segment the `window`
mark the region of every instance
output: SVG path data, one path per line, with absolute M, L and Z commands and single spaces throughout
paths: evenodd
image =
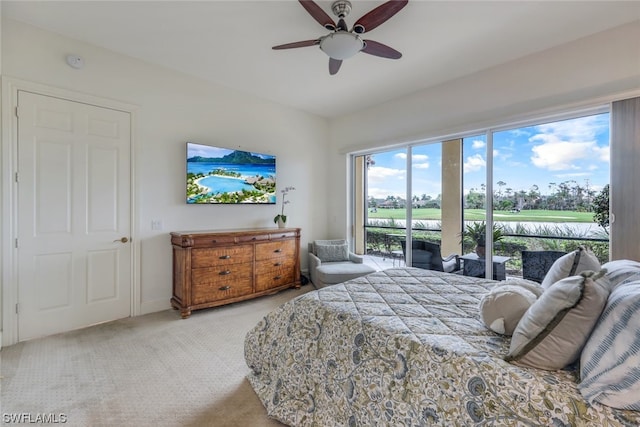
M 506 269 L 508 275 L 519 275 L 521 267 L 520 252 L 526 249 L 544 249 L 569 251 L 580 245 L 589 245 L 604 263 L 608 260 L 608 230 L 594 222 L 594 200 L 609 186 L 609 111 L 597 111 L 592 114 L 488 130 L 483 133 L 442 141 L 426 141 L 387 151 L 366 153 L 353 156 L 363 164 L 362 203 L 366 200 L 366 215 L 355 221 L 356 227 L 364 230 L 361 234 L 366 243 L 360 246 L 369 254 L 392 258 L 400 248 L 399 240 L 425 239 L 438 241 L 442 246 L 444 255 L 454 252 L 460 254 L 472 252 L 476 243 L 464 237 L 467 225 L 487 224 L 499 229 L 493 249 L 497 255 L 507 258 Z

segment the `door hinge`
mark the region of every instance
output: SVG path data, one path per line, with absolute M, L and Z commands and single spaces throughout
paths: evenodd
M 19 314 L 19 305 L 20 304 L 16 303 L 15 308 L 15 313 L 18 314 Z
M 15 241 L 14 245 L 16 249 L 19 247 L 18 238 L 16 238 Z
M 16 117 L 19 117 L 19 108 L 17 105 L 15 108 L 15 113 Z
M 15 182 L 18 183 L 19 181 L 19 172 L 15 172 Z

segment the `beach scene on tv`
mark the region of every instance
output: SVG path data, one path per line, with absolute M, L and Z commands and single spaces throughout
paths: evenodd
M 276 204 L 276 162 L 275 157 L 270 155 L 198 144 L 187 142 L 187 203 L 194 204 Z

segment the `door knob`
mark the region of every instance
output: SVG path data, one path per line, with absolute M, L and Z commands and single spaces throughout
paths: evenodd
M 130 240 L 126 237 L 122 237 L 122 238 L 114 240 L 114 242 L 117 242 L 126 243 Z

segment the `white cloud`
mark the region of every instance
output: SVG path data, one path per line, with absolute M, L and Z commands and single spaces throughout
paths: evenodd
M 569 178 L 576 178 L 587 177 L 591 175 L 591 173 L 585 172 L 577 172 L 575 173 L 555 174 L 554 176 L 558 178 L 564 179 Z
M 464 173 L 478 171 L 486 166 L 486 163 L 483 157 L 479 154 L 474 154 L 476 155 L 469 156 L 464 163 Z
M 606 146 L 600 147 L 601 146 L 597 146 L 593 148 L 595 153 L 601 161 L 608 163 L 610 162 L 610 146 Z
M 472 143 L 472 148 L 475 149 L 481 149 L 485 147 L 486 145 L 485 141 L 481 140 L 473 140 Z
M 553 171 L 558 170 L 566 170 L 579 168 L 574 163 L 576 160 L 588 158 L 593 152 L 595 141 L 585 142 L 574 142 L 559 140 L 557 135 L 543 135 L 539 134 L 531 138 L 532 141 L 542 141 L 542 144 L 532 147 L 533 154 L 531 158 L 532 163 L 537 167 Z
M 388 180 L 406 179 L 406 174 L 404 170 L 390 168 L 377 166 L 369 167 L 368 174 L 368 179 L 369 183 L 383 183 Z
M 533 154 L 531 158 L 533 164 L 538 167 L 552 171 L 578 169 L 582 168 L 578 161 L 584 159 L 596 157 L 599 161 L 609 162 L 609 146 L 597 146 L 597 136 L 608 129 L 608 116 L 589 116 L 576 119 L 562 121 L 536 126 L 537 134 L 528 139 L 531 143 L 538 144 L 532 147 Z
M 404 197 L 406 190 L 406 174 L 404 170 L 378 166 L 374 166 L 368 169 L 368 195 L 377 198 L 385 198 L 391 195 L 398 197 Z
M 412 157 L 413 161 L 412 165 L 414 169 L 429 169 L 430 165 L 429 158 L 429 156 L 424 154 L 413 154 Z

